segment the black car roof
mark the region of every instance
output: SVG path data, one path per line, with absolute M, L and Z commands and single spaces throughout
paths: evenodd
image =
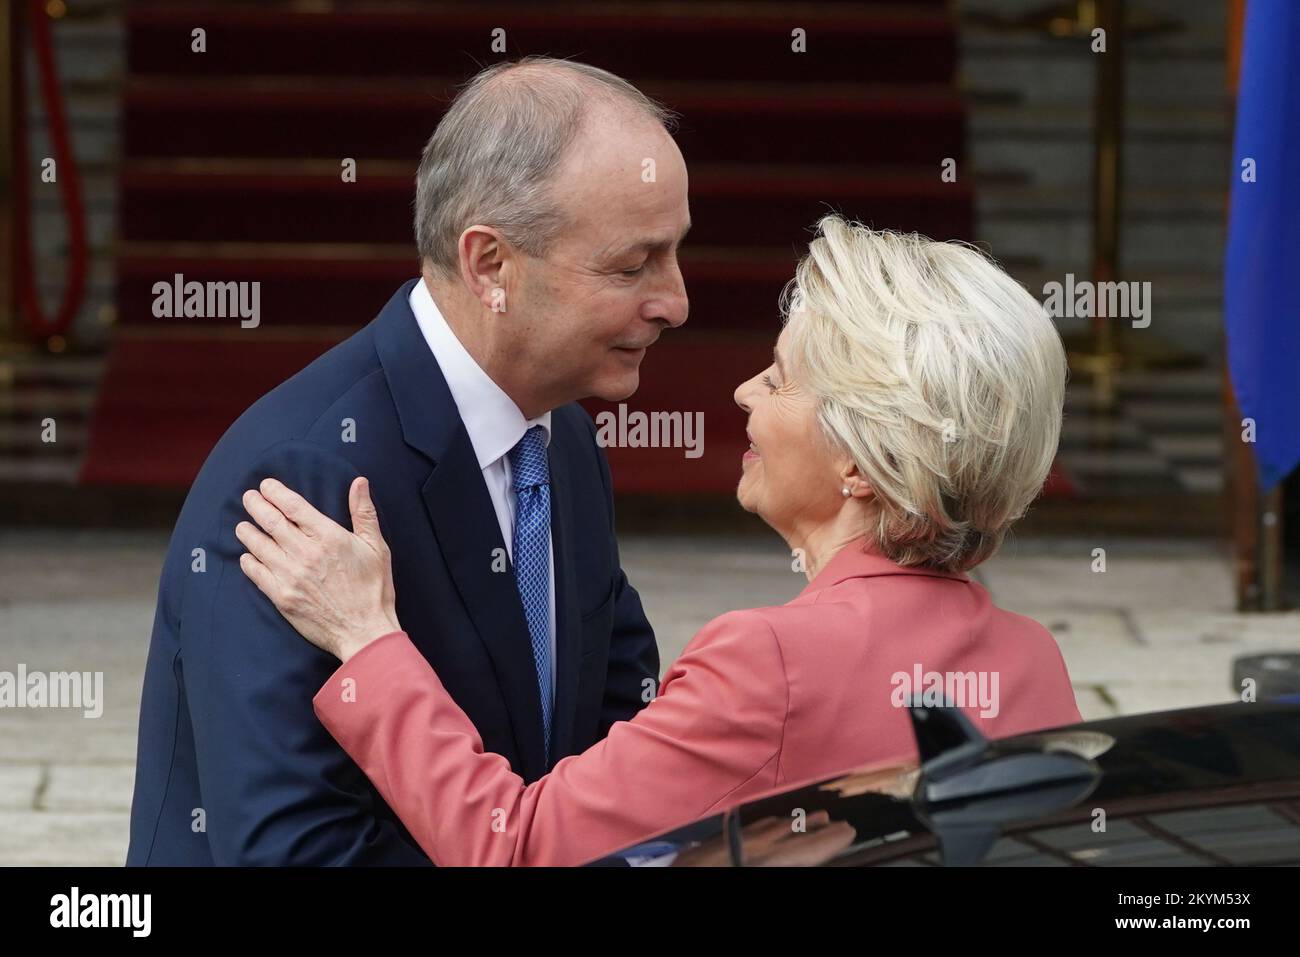
M 1148 820 L 1148 815 L 1268 804 L 1268 820 L 1290 834 L 1300 860 L 1300 855 L 1300 782 L 1300 700 L 1277 700 L 1269 702 L 1238 703 L 1116 717 L 989 741 L 985 753 L 989 759 L 1025 752 L 1076 754 L 1094 763 L 1100 774 L 1086 797 L 1055 813 L 1012 822 L 1001 830 L 1007 839 L 1037 831 L 1049 836 L 1048 842 L 1028 837 L 1016 842 L 1068 864 L 1087 863 L 1087 853 L 1104 858 L 1107 851 L 1072 846 L 1105 844 L 1093 835 L 1099 808 L 1111 819 L 1140 821 L 1142 833 L 1157 840 L 1142 852 L 1195 858 L 1198 863 L 1236 863 Z M 825 809 L 833 821 L 848 821 L 857 832 L 851 846 L 830 863 L 854 865 L 900 861 L 934 863 L 935 836 L 911 798 L 922 768 L 913 762 L 891 766 L 868 765 L 757 798 L 606 858 L 599 863 L 622 862 L 675 847 L 720 840 L 728 814 L 739 829 L 772 817 L 790 821 Z M 1001 843 L 988 857 L 1003 860 L 1009 848 Z M 1269 839 L 1279 847 L 1288 844 L 1284 833 Z

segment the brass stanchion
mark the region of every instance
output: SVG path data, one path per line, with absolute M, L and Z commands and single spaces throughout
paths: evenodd
M 987 14 L 970 15 L 970 20 L 1004 30 L 1027 30 L 1069 40 L 1092 43 L 1096 30 L 1104 31 L 1105 52 L 1098 53 L 1094 106 L 1095 139 L 1092 188 L 1093 208 L 1092 278 L 1098 284 L 1119 281 L 1120 248 L 1126 40 L 1130 35 L 1166 32 L 1181 27 L 1176 21 L 1160 19 L 1138 11 L 1130 12 L 1124 0 L 1074 0 L 1010 17 Z M 1149 364 L 1145 359 L 1135 362 L 1130 343 L 1124 342 L 1112 316 L 1105 315 L 1106 299 L 1099 295 L 1088 335 L 1081 340 L 1076 336 L 1066 337 L 1067 354 L 1072 370 L 1089 376 L 1093 386 L 1093 400 L 1096 411 L 1113 410 L 1116 399 L 1116 373 L 1125 366 Z
M 1098 27 L 1105 31 L 1106 49 L 1099 59 L 1094 99 L 1095 131 L 1093 190 L 1094 225 L 1092 273 L 1096 284 L 1117 281 L 1120 242 L 1125 36 L 1124 8 L 1118 0 L 1099 0 L 1095 3 L 1082 4 L 1096 19 L 1092 25 L 1082 25 L 1089 32 Z M 1106 315 L 1106 298 L 1100 295 L 1096 297 L 1097 310 L 1092 320 L 1094 347 L 1091 354 L 1074 354 L 1074 365 L 1092 375 L 1094 403 L 1101 409 L 1112 410 L 1116 403 L 1115 377 L 1124 360 L 1118 345 L 1119 335 L 1111 316 Z
M 14 125 L 23 112 L 19 107 L 22 84 L 16 81 L 23 65 L 19 25 L 22 3 L 0 0 L 0 63 L 7 72 L 5 93 L 0 98 L 0 393 L 11 391 L 16 380 L 16 369 L 9 357 L 17 353 L 29 353 L 32 347 L 19 332 L 17 306 L 17 270 L 16 265 L 18 236 L 15 227 L 15 205 L 16 145 Z
M 16 288 L 15 275 L 16 237 L 14 229 L 14 155 L 15 142 L 13 125 L 18 114 L 17 101 L 19 84 L 14 81 L 13 72 L 23 69 L 15 36 L 16 6 L 8 0 L 0 0 L 0 64 L 12 74 L 6 78 L 5 96 L 0 97 L 0 292 L 0 349 L 16 338 Z

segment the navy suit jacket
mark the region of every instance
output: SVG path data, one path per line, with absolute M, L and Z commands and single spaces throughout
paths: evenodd
M 399 621 L 480 732 L 486 750 L 502 754 L 525 780 L 536 780 L 561 756 L 582 752 L 643 707 L 659 668 L 656 644 L 638 596 L 622 572 L 614 532 L 610 474 L 589 416 L 576 404 L 553 410 L 549 455 L 556 596 L 556 694 L 551 754 L 544 754 L 539 691 L 524 613 L 494 510 L 465 426 L 406 299 L 415 279 L 399 290 L 375 320 L 251 406 L 216 445 L 188 493 L 165 558 L 143 690 L 127 865 L 223 865 L 428 864 L 426 858 L 364 775 L 317 720 L 311 700 L 339 663 L 301 638 L 240 570 L 235 525 L 246 517 L 240 495 L 269 475 L 279 479 L 348 527 L 347 491 L 355 476 L 368 476 L 384 535 L 391 548 Z

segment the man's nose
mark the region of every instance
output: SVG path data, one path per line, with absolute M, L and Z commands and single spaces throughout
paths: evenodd
M 686 322 L 689 312 L 689 301 L 682 275 L 679 268 L 674 264 L 669 285 L 662 297 L 658 302 L 655 317 L 671 327 L 678 327 Z

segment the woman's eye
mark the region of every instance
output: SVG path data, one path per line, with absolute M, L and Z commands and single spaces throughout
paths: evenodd
M 763 384 L 768 387 L 769 391 L 775 391 L 777 387 L 768 374 L 764 374 L 762 380 Z

